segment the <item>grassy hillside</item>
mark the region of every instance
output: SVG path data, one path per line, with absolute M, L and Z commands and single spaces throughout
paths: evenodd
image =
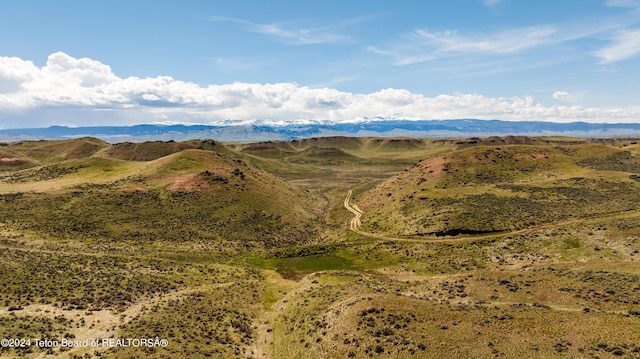
M 311 195 L 290 185 L 276 177 L 240 161 L 215 152 L 200 150 L 186 150 L 152 161 L 135 164 L 98 158 L 50 166 L 5 177 L 4 181 L 10 183 L 20 182 L 24 185 L 41 182 L 75 184 L 53 192 L 33 193 L 18 192 L 5 196 L 1 210 L 2 217 L 15 228 L 58 238 L 78 239 L 102 243 L 156 244 L 166 242 L 208 246 L 224 250 L 233 250 L 252 245 L 268 246 L 307 241 L 314 231 L 318 208 Z M 113 179 L 111 172 L 124 172 L 109 183 L 99 176 L 106 171 L 108 179 Z M 76 184 L 79 177 L 88 182 Z
M 269 142 L 246 144 L 240 146 L 239 150 L 240 152 L 260 157 L 273 158 L 281 158 L 295 153 L 298 151 L 287 142 L 273 142 L 269 141 Z
M 7 144 L 3 144 L 3 146 L 0 146 L 0 171 L 4 172 L 7 171 L 14 171 L 28 168 L 32 167 L 37 166 L 36 162 L 28 158 L 22 156 L 18 154 L 14 151 L 7 148 L 9 146 Z
M 109 145 L 104 141 L 89 137 L 65 141 L 61 140 L 57 141 L 32 141 L 22 142 L 15 144 L 15 150 L 44 164 L 63 160 L 78 159 L 89 157 L 101 149 Z
M 27 141 L 12 143 L 0 143 L 0 172 L 7 171 L 11 171 L 33 167 L 40 165 L 47 165 L 66 160 L 73 160 L 87 158 L 93 155 L 100 150 L 109 146 L 106 142 L 93 138 L 86 137 L 74 140 L 40 141 Z
M 150 161 L 175 153 L 191 149 L 195 149 L 213 151 L 220 153 L 229 153 L 228 149 L 224 144 L 210 140 L 192 140 L 190 141 L 178 142 L 168 141 L 170 142 L 156 141 L 137 143 L 132 143 L 128 142 L 115 144 L 103 150 L 100 154 L 100 156 L 132 161 Z
M 431 236 L 490 233 L 516 230 L 575 218 L 594 217 L 636 209 L 639 199 L 640 182 L 635 179 L 639 159 L 628 151 L 608 146 L 592 144 L 578 144 L 571 146 L 508 145 L 492 146 L 475 146 L 423 161 L 404 172 L 388 180 L 362 196 L 359 201 L 370 210 L 363 217 L 364 228 L 396 235 Z

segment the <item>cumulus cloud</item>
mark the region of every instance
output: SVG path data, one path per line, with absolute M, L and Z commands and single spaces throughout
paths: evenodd
M 577 103 L 584 99 L 585 95 L 585 92 L 574 92 L 560 91 L 557 91 L 553 92 L 552 97 L 557 100 L 569 103 Z
M 0 94 L 7 93 L 16 92 L 20 90 L 20 85 L 25 82 L 32 80 L 32 75 L 38 72 L 37 67 L 30 61 L 25 61 L 16 57 L 0 57 Z
M 571 96 L 568 92 L 562 91 L 556 91 L 553 93 L 553 97 L 554 99 L 565 100 L 569 99 Z
M 98 61 L 86 58 L 77 59 L 58 51 L 50 56 L 45 66 L 38 67 L 30 61 L 12 57 L 0 57 L 0 128 L 45 126 L 57 124 L 76 125 L 138 124 L 160 121 L 164 123 L 198 123 L 217 124 L 232 121 L 236 123 L 252 123 L 256 121 L 275 124 L 300 123 L 307 121 L 321 121 L 344 122 L 367 118 L 408 119 L 439 119 L 472 118 L 482 119 L 608 122 L 637 122 L 640 117 L 640 107 L 611 108 L 570 106 L 544 106 L 531 97 L 492 98 L 477 94 L 445 94 L 429 97 L 403 89 L 384 89 L 371 93 L 351 93 L 332 88 L 313 88 L 292 83 L 259 84 L 255 83 L 238 83 L 203 86 L 165 76 L 150 78 L 118 77 L 109 66 Z M 557 91 L 552 96 L 560 100 L 569 101 L 575 96 L 567 92 Z

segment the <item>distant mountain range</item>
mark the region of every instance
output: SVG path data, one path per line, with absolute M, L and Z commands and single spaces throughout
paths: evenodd
M 137 142 L 159 140 L 169 140 L 182 141 L 192 139 L 211 139 L 230 142 L 252 142 L 274 140 L 287 140 L 304 138 L 333 136 L 420 137 L 424 138 L 435 137 L 479 137 L 513 135 L 542 136 L 605 137 L 640 137 L 640 123 L 622 124 L 599 124 L 579 122 L 569 123 L 559 123 L 535 121 L 512 121 L 462 119 L 458 120 L 389 120 L 385 121 L 373 120 L 354 123 L 326 123 L 286 125 L 282 126 L 257 124 L 240 126 L 190 125 L 150 125 L 79 127 L 53 126 L 45 128 L 6 129 L 0 131 L 0 141 L 9 142 L 32 140 L 68 139 L 89 136 L 99 138 L 110 143 L 125 142 Z

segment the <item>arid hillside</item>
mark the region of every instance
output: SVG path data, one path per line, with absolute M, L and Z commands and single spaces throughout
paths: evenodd
M 404 236 L 454 236 L 458 234 L 476 234 L 505 232 L 581 218 L 594 218 L 637 209 L 640 198 L 640 182 L 637 174 L 640 170 L 640 158 L 632 152 L 634 147 L 628 149 L 589 143 L 570 145 L 478 145 L 423 160 L 401 173 L 387 180 L 361 196 L 359 202 L 369 210 L 362 218 L 363 227 L 372 231 Z

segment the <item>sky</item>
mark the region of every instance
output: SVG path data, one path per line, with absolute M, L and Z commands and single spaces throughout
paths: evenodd
M 319 122 L 350 122 L 371 119 L 485 119 L 623 123 L 640 121 L 640 0 L 456 0 L 246 1 L 158 1 L 0 0 L 0 111 L 0 128 L 46 127 L 51 125 L 84 126 L 153 124 L 277 124 Z

